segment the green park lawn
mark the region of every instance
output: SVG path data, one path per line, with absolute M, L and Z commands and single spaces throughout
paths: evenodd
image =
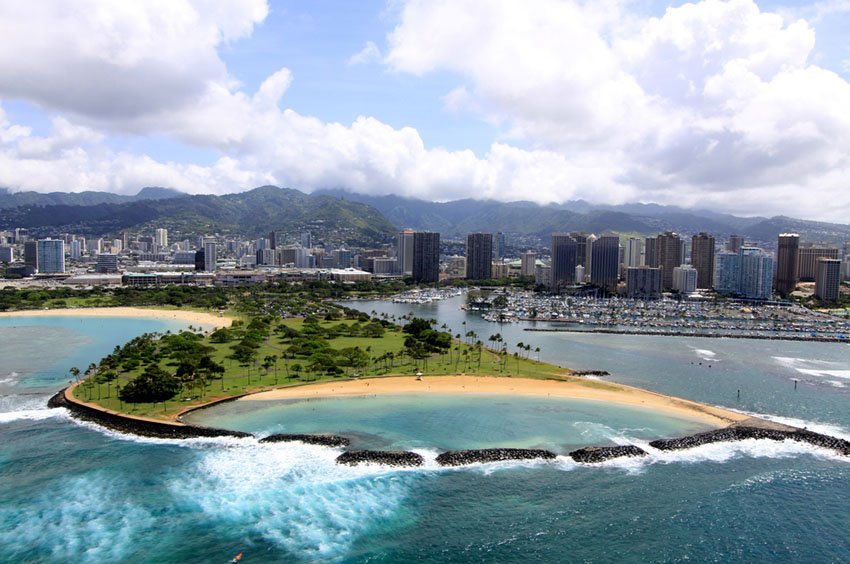
M 198 342 L 209 347 L 207 355 L 224 369 L 220 377 L 199 379 L 184 383 L 183 388 L 172 399 L 155 403 L 130 403 L 119 400 L 117 390 L 142 373 L 142 366 L 128 370 L 118 369 L 116 378 L 105 382 L 97 376 L 106 372 L 100 366 L 73 391 L 77 399 L 97 404 L 108 409 L 134 415 L 170 420 L 185 409 L 214 401 L 274 387 L 295 386 L 324 381 L 337 381 L 343 379 L 415 374 L 419 372 L 430 375 L 473 374 L 534 378 L 552 378 L 565 373 L 561 368 L 534 360 L 535 352 L 525 350 L 515 354 L 517 347 L 511 344 L 508 354 L 501 355 L 483 345 L 478 347 L 470 341 L 452 339 L 450 349 L 413 358 L 405 352 L 405 333 L 397 326 L 388 326 L 380 337 L 338 335 L 318 340 L 334 352 L 329 353 L 337 367 L 334 374 L 317 366 L 312 355 L 297 354 L 292 358 L 292 340 L 280 334 L 288 328 L 302 333 L 306 328 L 304 319 L 274 320 L 250 361 L 233 359 L 233 347 L 246 330 L 245 325 L 232 329 L 233 341 L 217 343 L 208 335 Z M 334 327 L 343 330 L 358 322 L 349 320 L 323 321 L 313 324 L 325 332 Z M 174 375 L 178 362 L 158 351 L 155 357 L 157 365 Z M 505 344 L 492 342 L 491 347 Z

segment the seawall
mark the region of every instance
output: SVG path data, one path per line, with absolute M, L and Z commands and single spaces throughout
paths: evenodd
M 48 407 L 53 408 L 63 407 L 67 409 L 76 417 L 82 420 L 94 422 L 104 427 L 118 432 L 147 437 L 179 439 L 206 437 L 252 437 L 249 433 L 174 423 L 160 422 L 102 410 L 81 403 L 72 398 L 68 387 L 58 392 L 48 400 Z
M 850 441 L 828 435 L 755 418 L 721 428 L 678 438 L 657 439 L 649 443 L 651 447 L 662 451 L 681 450 L 719 442 L 731 442 L 753 439 L 781 441 L 792 440 L 831 450 L 845 456 L 850 456 Z M 248 433 L 181 423 L 161 422 L 95 408 L 75 400 L 71 395 L 71 388 L 64 388 L 48 400 L 48 408 L 66 408 L 78 419 L 92 422 L 114 431 L 148 437 L 179 439 L 210 437 L 254 437 Z M 510 460 L 554 459 L 558 456 L 550 451 L 534 449 L 494 448 L 462 451 L 447 451 L 437 455 L 436 462 L 442 466 L 456 466 Z M 379 451 L 347 450 L 338 457 L 337 462 L 348 465 L 370 462 L 394 466 L 419 466 L 424 463 L 420 454 L 403 451 Z M 569 456 L 578 462 L 592 464 L 622 457 L 647 456 L 646 451 L 634 445 L 590 446 L 570 452 Z M 349 438 L 334 435 L 278 434 L 261 439 L 260 443 L 295 441 L 335 448 L 349 446 Z

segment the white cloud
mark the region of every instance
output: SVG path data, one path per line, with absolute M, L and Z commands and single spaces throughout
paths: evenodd
M 373 63 L 381 60 L 381 52 L 377 45 L 372 41 L 367 41 L 365 45 L 361 50 L 350 57 L 347 63 L 352 66 L 357 65 Z
M 73 24 L 53 23 L 57 33 L 35 39 L 0 23 L 6 45 L 34 61 L 34 74 L 52 85 L 14 82 L 23 65 L 0 53 L 0 93 L 33 101 L 57 112 L 50 135 L 39 138 L 24 124 L 11 124 L 0 108 L 0 185 L 32 189 L 96 189 L 132 192 L 145 185 L 165 185 L 191 192 L 229 192 L 269 183 L 309 190 L 341 187 L 369 193 L 394 193 L 441 200 L 470 197 L 547 202 L 582 198 L 596 202 L 657 201 L 747 213 L 779 213 L 846 221 L 850 200 L 845 184 L 850 168 L 850 86 L 844 78 L 809 63 L 815 35 L 808 23 L 761 12 L 751 0 L 705 1 L 668 10 L 661 18 L 642 19 L 628 12 L 628 3 L 530 0 L 521 4 L 507 0 L 411 0 L 402 5 L 383 60 L 394 71 L 422 76 L 449 71 L 459 82 L 443 99 L 447 110 L 470 113 L 505 127 L 504 138 L 523 141 L 523 148 L 496 141 L 485 154 L 428 147 L 414 128 L 394 128 L 373 117 L 362 116 L 350 124 L 329 123 L 287 108 L 285 95 L 294 78 L 286 67 L 271 74 L 253 94 L 236 82 L 217 54 L 222 43 L 246 36 L 267 14 L 265 2 L 200 5 L 186 2 L 116 4 L 92 2 L 85 18 L 59 4 L 37 3 L 22 25 L 32 31 L 35 22 L 69 18 Z M 167 162 L 107 149 L 112 131 L 166 135 L 184 143 L 217 150 L 222 156 L 211 166 Z M 381 57 L 376 45 L 368 43 L 352 60 L 355 64 Z M 10 21 L 9 5 L 0 4 L 0 22 Z M 74 24 L 89 32 L 79 39 L 68 31 Z
M 266 16 L 268 10 L 265 0 L 154 0 L 142 2 L 116 2 L 109 0 L 49 0 L 25 3 L 5 0 L 0 3 L 0 34 L 5 46 L 0 52 L 0 97 L 29 100 L 51 110 L 67 112 L 107 125 L 169 108 L 184 107 L 194 102 L 210 82 L 226 83 L 229 79 L 226 67 L 219 57 L 217 49 L 224 43 L 244 37 Z

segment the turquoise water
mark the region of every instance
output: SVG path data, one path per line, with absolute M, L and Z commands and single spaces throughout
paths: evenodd
M 545 446 L 563 454 L 575 446 L 629 441 L 644 445 L 652 437 L 694 431 L 694 423 L 635 410 L 574 401 L 526 398 L 419 396 L 264 403 L 259 410 L 244 411 L 249 403 L 230 403 L 195 416 L 206 421 L 256 432 L 343 432 L 364 447 L 412 448 L 426 456 L 426 467 L 413 470 L 336 466 L 337 449 L 297 444 L 259 444 L 254 438 L 175 441 L 130 438 L 71 420 L 63 410 L 43 410 L 49 391 L 60 388 L 71 365 L 85 366 L 137 333 L 177 328 L 149 320 L 102 325 L 112 320 L 0 319 L 3 352 L 0 415 L 0 557 L 11 562 L 223 562 L 244 551 L 243 562 L 341 561 L 346 562 L 605 562 L 609 561 L 836 562 L 850 555 L 850 461 L 805 445 L 757 441 L 712 445 L 672 454 L 653 451 L 645 458 L 583 467 L 562 456 L 553 462 L 487 464 L 455 469 L 438 469 L 433 459 L 441 449 L 513 443 L 509 446 Z M 850 438 L 850 404 L 844 384 L 850 371 L 848 348 L 807 343 L 521 333 L 521 326 L 502 327 L 510 338 L 540 344 L 543 358 L 577 367 L 609 369 L 614 380 L 781 418 Z M 479 321 L 444 303 L 428 317 L 477 328 Z M 800 379 L 796 393 L 791 378 Z
M 675 418 L 628 406 L 611 406 L 595 401 L 483 395 L 411 395 L 350 398 L 331 398 L 273 401 L 238 401 L 196 413 L 188 419 L 197 424 L 240 430 L 261 436 L 277 433 L 331 433 L 353 438 L 351 448 L 409 450 L 418 448 L 443 450 L 497 447 L 542 448 L 563 454 L 582 446 L 610 442 L 612 437 L 651 440 L 663 436 L 702 431 L 709 428 L 689 420 Z

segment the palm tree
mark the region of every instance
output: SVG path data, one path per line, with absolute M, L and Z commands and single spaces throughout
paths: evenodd
M 537 361 L 540 362 L 540 348 L 539 346 L 535 348 L 535 352 L 537 353 Z

